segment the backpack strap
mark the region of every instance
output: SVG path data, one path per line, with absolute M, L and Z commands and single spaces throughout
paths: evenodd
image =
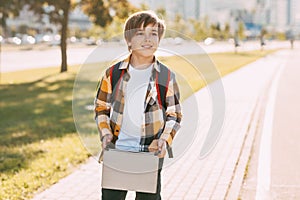
M 156 75 L 156 89 L 157 89 L 159 105 L 164 108 L 164 111 L 167 109 L 166 101 L 166 97 L 168 89 L 168 84 L 169 86 L 171 72 L 170 71 L 166 66 L 160 63 L 160 73 L 157 72 Z M 169 157 L 169 158 L 173 158 L 173 154 L 172 147 L 167 144 L 167 150 Z M 162 133 L 161 131 L 156 137 L 159 138 Z M 166 117 L 165 111 L 163 117 L 166 122 Z M 163 131 L 164 127 L 162 130 Z
M 123 75 L 125 71 L 126 70 L 120 70 L 119 67 L 121 63 L 122 62 L 119 62 L 117 63 L 110 68 L 110 73 L 111 83 L 112 91 L 113 95 L 115 92 L 115 96 L 117 96 L 118 90 L 115 91 L 114 89 L 117 85 L 119 81 Z
M 165 110 L 167 109 L 166 100 L 166 96 L 168 89 L 168 87 L 170 79 L 170 70 L 164 65 L 160 63 L 160 70 L 162 71 L 158 72 L 160 73 L 156 72 L 156 87 L 158 95 L 158 99 L 159 105 L 165 109 Z
M 110 73 L 111 81 L 112 89 L 114 88 L 121 77 L 122 73 L 123 70 L 120 70 L 119 67 L 121 63 L 122 62 L 119 62 L 117 63 L 110 68 Z

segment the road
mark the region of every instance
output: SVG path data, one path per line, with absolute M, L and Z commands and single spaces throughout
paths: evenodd
M 300 95 L 298 91 L 300 87 L 300 80 L 299 78 L 300 70 L 299 66 L 300 62 L 299 56 L 300 52 L 299 48 L 288 56 L 286 64 L 279 81 L 278 89 L 275 102 L 272 144 L 271 149 L 271 167 L 271 183 L 272 199 L 300 199 L 300 147 L 299 143 L 300 137 L 300 125 L 299 121 L 300 107 Z
M 300 62 L 300 47 L 292 50 L 287 50 L 275 58 L 280 64 L 275 75 L 271 82 L 268 94 L 265 97 L 262 115 L 258 127 L 257 135 L 254 143 L 251 157 L 247 171 L 247 177 L 244 181 L 240 195 L 241 199 L 272 200 L 292 200 L 300 199 L 300 147 L 299 143 L 300 137 L 299 135 L 300 131 L 299 117 L 300 109 L 300 95 L 298 91 L 300 86 L 300 80 L 299 78 L 300 70 L 299 66 Z
M 0 72 L 9 72 L 36 68 L 55 67 L 60 66 L 61 60 L 61 55 L 59 47 L 50 47 L 52 48 L 41 50 L 30 50 L 8 51 L 2 50 L 1 54 Z M 115 44 L 104 44 L 100 46 L 83 47 L 79 48 L 68 48 L 67 54 L 68 64 L 70 65 L 100 62 L 113 60 L 118 55 L 123 55 L 128 52 L 125 43 Z M 157 55 L 169 55 L 176 54 L 181 55 L 205 53 L 222 52 L 234 51 L 233 44 L 226 42 L 217 42 L 211 45 L 207 46 L 201 43 L 192 42 L 192 41 L 190 42 L 184 42 L 180 45 L 176 45 L 171 43 L 165 43 L 161 44 L 160 52 L 159 50 Z M 241 47 L 238 47 L 238 51 L 245 51 L 249 50 L 260 49 L 259 42 L 255 41 L 241 43 Z M 265 47 L 265 49 L 269 49 L 281 47 L 289 47 L 289 43 L 287 41 L 283 42 L 269 41 Z

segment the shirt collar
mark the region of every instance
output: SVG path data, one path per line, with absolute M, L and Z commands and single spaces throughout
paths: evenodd
M 119 67 L 119 69 L 128 69 L 131 56 L 131 54 L 126 58 L 124 59 Z M 154 69 L 158 72 L 160 72 L 160 67 L 159 63 L 160 63 L 154 55 Z

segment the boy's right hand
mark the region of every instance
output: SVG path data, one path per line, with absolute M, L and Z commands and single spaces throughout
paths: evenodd
M 107 146 L 112 140 L 113 139 L 113 135 L 109 134 L 108 134 L 104 136 L 103 135 L 102 144 L 102 149 L 104 150 Z

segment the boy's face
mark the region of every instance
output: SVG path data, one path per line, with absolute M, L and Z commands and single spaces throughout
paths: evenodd
M 157 49 L 159 44 L 158 27 L 157 25 L 150 24 L 143 28 L 143 24 L 140 29 L 139 27 L 135 34 L 132 38 L 131 41 L 128 42 L 128 45 L 131 46 L 132 53 L 141 56 L 145 56 L 145 57 L 153 55 Z

